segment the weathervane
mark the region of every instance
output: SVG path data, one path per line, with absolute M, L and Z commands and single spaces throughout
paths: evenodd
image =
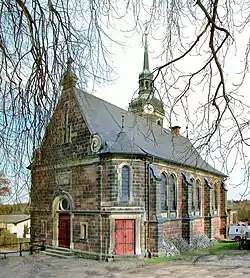
M 143 42 L 146 49 L 147 47 L 147 43 L 148 29 L 149 21 L 146 21 L 144 25 L 145 26 L 145 30 L 143 36 Z
M 144 34 L 147 35 L 148 35 L 148 31 L 149 21 L 147 21 L 143 24 L 145 25 L 145 30 Z

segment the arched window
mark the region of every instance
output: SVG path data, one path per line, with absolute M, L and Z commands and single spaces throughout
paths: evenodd
M 195 188 L 195 184 L 194 179 L 189 179 L 191 180 L 190 193 L 190 211 L 194 211 L 195 209 L 195 205 L 194 207 L 195 203 L 195 194 L 194 190 Z
M 59 210 L 63 210 L 62 211 L 66 210 L 70 210 L 70 204 L 67 198 L 62 198 L 59 203 Z
M 124 165 L 121 170 L 121 201 L 129 201 L 130 197 L 130 167 L 126 165 Z
M 176 182 L 175 178 L 173 174 L 170 175 L 169 192 L 169 210 L 171 211 L 175 211 L 176 209 Z
M 161 210 L 163 211 L 167 210 L 167 179 L 165 175 L 163 174 L 161 174 L 161 180 L 162 178 L 161 183 Z
M 196 180 L 196 192 L 195 196 L 196 194 L 195 203 L 195 209 L 196 211 L 200 211 L 201 205 L 201 192 L 200 181 L 198 180 Z
M 218 194 L 217 187 L 218 186 L 214 185 L 214 210 L 217 210 L 218 208 Z
M 65 194 L 57 196 L 53 201 L 52 208 L 53 212 L 62 211 L 71 211 L 73 208 L 73 204 L 70 195 L 67 193 L 65 193 Z

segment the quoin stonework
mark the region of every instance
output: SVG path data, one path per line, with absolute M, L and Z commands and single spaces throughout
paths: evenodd
M 226 191 L 224 181 L 226 176 L 205 162 L 189 140 L 181 134 L 179 125 L 167 129 L 163 127 L 165 115 L 164 106 L 155 94 L 153 75 L 149 68 L 147 36 L 145 36 L 143 71 L 139 74 L 139 88 L 137 96 L 130 102 L 128 112 L 77 88 L 77 78 L 71 67 L 72 60 L 68 61 L 67 68 L 62 78 L 62 94 L 42 141 L 40 148 L 35 151 L 33 161 L 30 167 L 32 175 L 31 202 L 31 240 L 45 240 L 46 244 L 78 250 L 84 254 L 93 254 L 101 258 L 105 258 L 123 255 L 141 256 L 148 255 L 160 256 L 165 255 L 164 243 L 169 239 L 175 237 L 183 238 L 189 245 L 194 240 L 205 235 L 210 239 L 225 238 L 227 217 L 226 210 Z

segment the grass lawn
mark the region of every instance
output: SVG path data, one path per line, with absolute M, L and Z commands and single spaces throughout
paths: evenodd
M 181 254 L 177 256 L 161 257 L 159 258 L 145 259 L 145 263 L 151 263 L 164 262 L 180 260 L 188 260 L 193 258 L 194 257 L 205 255 L 233 255 L 245 253 L 247 251 L 243 251 L 239 250 L 239 243 L 233 242 L 217 242 L 212 246 L 208 248 L 196 251 L 192 251 L 181 253 Z

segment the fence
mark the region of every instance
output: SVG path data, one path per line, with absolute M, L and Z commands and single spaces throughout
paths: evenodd
M 0 247 L 6 247 L 14 249 L 18 248 L 20 243 L 21 243 L 25 244 L 23 246 L 28 244 L 29 246 L 29 239 L 19 238 L 18 239 L 15 235 L 9 234 L 11 235 L 7 234 L 9 235 L 0 235 Z
M 28 241 L 24 242 L 15 243 L 0 245 L 0 248 L 4 247 L 5 248 L 7 248 L 3 251 L 0 250 L 0 255 L 6 258 L 8 254 L 16 254 L 20 256 L 24 255 L 23 254 L 23 252 L 29 252 L 30 255 L 34 254 L 32 253 L 39 250 L 45 250 L 45 245 L 44 241 L 35 241 L 31 242 Z

